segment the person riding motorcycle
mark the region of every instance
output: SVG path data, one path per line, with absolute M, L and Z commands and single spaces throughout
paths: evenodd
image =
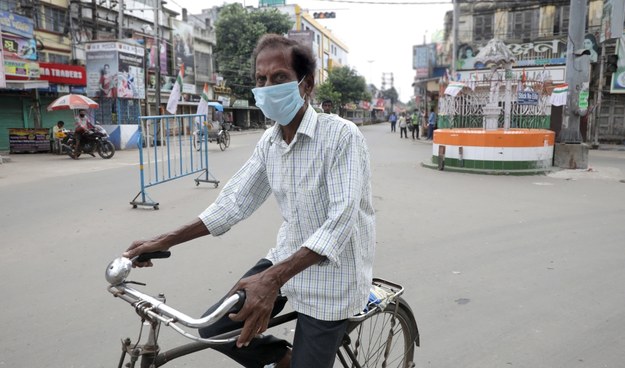
M 82 139 L 84 134 L 93 129 L 94 127 L 90 120 L 87 116 L 85 110 L 79 110 L 79 114 L 75 121 L 75 142 L 73 158 L 78 159 L 80 151 L 81 138 Z

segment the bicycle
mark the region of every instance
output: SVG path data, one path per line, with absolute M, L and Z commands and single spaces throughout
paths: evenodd
M 219 122 L 220 127 L 219 131 L 216 133 L 210 131 L 212 128 L 212 124 L 208 122 L 204 122 L 202 128 L 194 130 L 193 135 L 193 146 L 195 150 L 200 151 L 207 142 L 212 143 L 210 142 L 216 141 L 222 151 L 229 147 L 230 141 L 229 125 L 226 123 L 220 124 Z
M 144 344 L 140 344 L 142 331 L 134 344 L 129 337 L 122 341 L 122 353 L 117 367 L 134 368 L 138 361 L 141 368 L 160 367 L 177 358 L 218 345 L 236 341 L 241 329 L 208 338 L 201 338 L 190 333 L 178 325 L 196 329 L 210 325 L 235 309 L 239 308 L 243 305 L 245 296 L 243 291 L 239 291 L 228 298 L 211 314 L 201 318 L 193 318 L 165 304 L 164 293 L 154 298 L 129 286 L 131 284 L 146 285 L 138 282 L 126 281 L 132 267 L 132 260 L 125 258 L 117 258 L 108 265 L 105 275 L 109 284 L 108 291 L 116 297 L 121 299 L 132 305 L 141 319 L 141 324 L 147 323 L 150 327 L 148 338 Z M 363 312 L 349 319 L 347 331 L 338 351 L 335 367 L 352 368 L 368 368 L 387 367 L 408 368 L 415 367 L 414 359 L 414 351 L 420 344 L 418 327 L 411 309 L 404 299 L 400 297 L 404 291 L 403 286 L 381 279 L 374 279 L 372 285 L 372 295 L 366 308 Z M 188 342 L 165 351 L 157 343 L 162 323 L 194 342 Z M 275 316 L 269 323 L 269 329 L 296 320 L 297 312 L 291 312 Z M 138 256 L 139 262 L 154 258 L 167 258 L 170 252 L 157 252 Z M 124 365 L 128 356 L 128 362 Z

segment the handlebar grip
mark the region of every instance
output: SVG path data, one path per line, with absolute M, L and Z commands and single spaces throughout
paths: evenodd
M 229 313 L 237 313 L 242 308 L 244 304 L 246 299 L 246 295 L 244 290 L 237 290 L 235 294 L 239 296 L 239 299 L 237 303 L 230 309 Z
M 152 259 L 168 258 L 172 255 L 170 251 L 155 251 L 157 252 L 144 253 L 138 256 L 136 260 L 136 262 L 146 262 Z

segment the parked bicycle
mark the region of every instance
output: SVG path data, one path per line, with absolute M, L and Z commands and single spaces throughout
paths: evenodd
M 208 143 L 214 142 L 218 143 L 221 150 L 224 151 L 230 144 L 230 135 L 229 131 L 230 127 L 230 123 L 208 122 L 203 122 L 203 125 L 200 129 L 196 129 L 193 133 L 193 145 L 195 150 L 199 151 Z M 219 131 L 212 131 L 213 124 L 219 124 Z
M 132 268 L 132 261 L 124 257 L 113 260 L 108 266 L 105 275 L 109 284 L 108 291 L 120 299 L 130 304 L 141 319 L 140 325 L 149 325 L 149 332 L 146 341 L 141 343 L 142 327 L 135 343 L 129 338 L 123 339 L 118 368 L 126 367 L 131 368 L 137 366 L 143 368 L 160 367 L 177 358 L 221 344 L 234 342 L 240 333 L 240 329 L 209 338 L 201 338 L 187 331 L 184 327 L 197 329 L 211 325 L 244 304 L 245 293 L 240 291 L 226 299 L 213 313 L 202 318 L 193 318 L 177 310 L 166 304 L 164 294 L 153 297 L 143 293 L 129 285 L 146 285 L 141 283 L 126 280 Z M 374 279 L 368 304 L 364 311 L 349 319 L 348 328 L 338 351 L 335 367 L 354 368 L 368 368 L 389 367 L 406 368 L 415 367 L 414 358 L 415 347 L 419 345 L 419 332 L 412 310 L 401 296 L 405 290 L 400 285 L 381 279 Z M 194 341 L 166 350 L 157 343 L 162 323 L 189 339 Z M 270 321 L 269 328 L 279 326 L 297 319 L 297 312 L 292 312 L 276 316 Z M 167 258 L 171 252 L 157 252 L 140 256 L 136 261 L 143 262 L 153 258 Z

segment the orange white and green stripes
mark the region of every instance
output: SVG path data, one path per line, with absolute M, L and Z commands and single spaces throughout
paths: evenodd
M 538 129 L 485 130 L 481 129 L 439 129 L 435 131 L 432 152 L 432 163 L 438 166 L 440 149 L 444 147 L 445 168 L 455 168 L 467 170 L 512 172 L 532 170 L 543 171 L 551 167 L 552 163 L 555 135 L 553 131 Z

